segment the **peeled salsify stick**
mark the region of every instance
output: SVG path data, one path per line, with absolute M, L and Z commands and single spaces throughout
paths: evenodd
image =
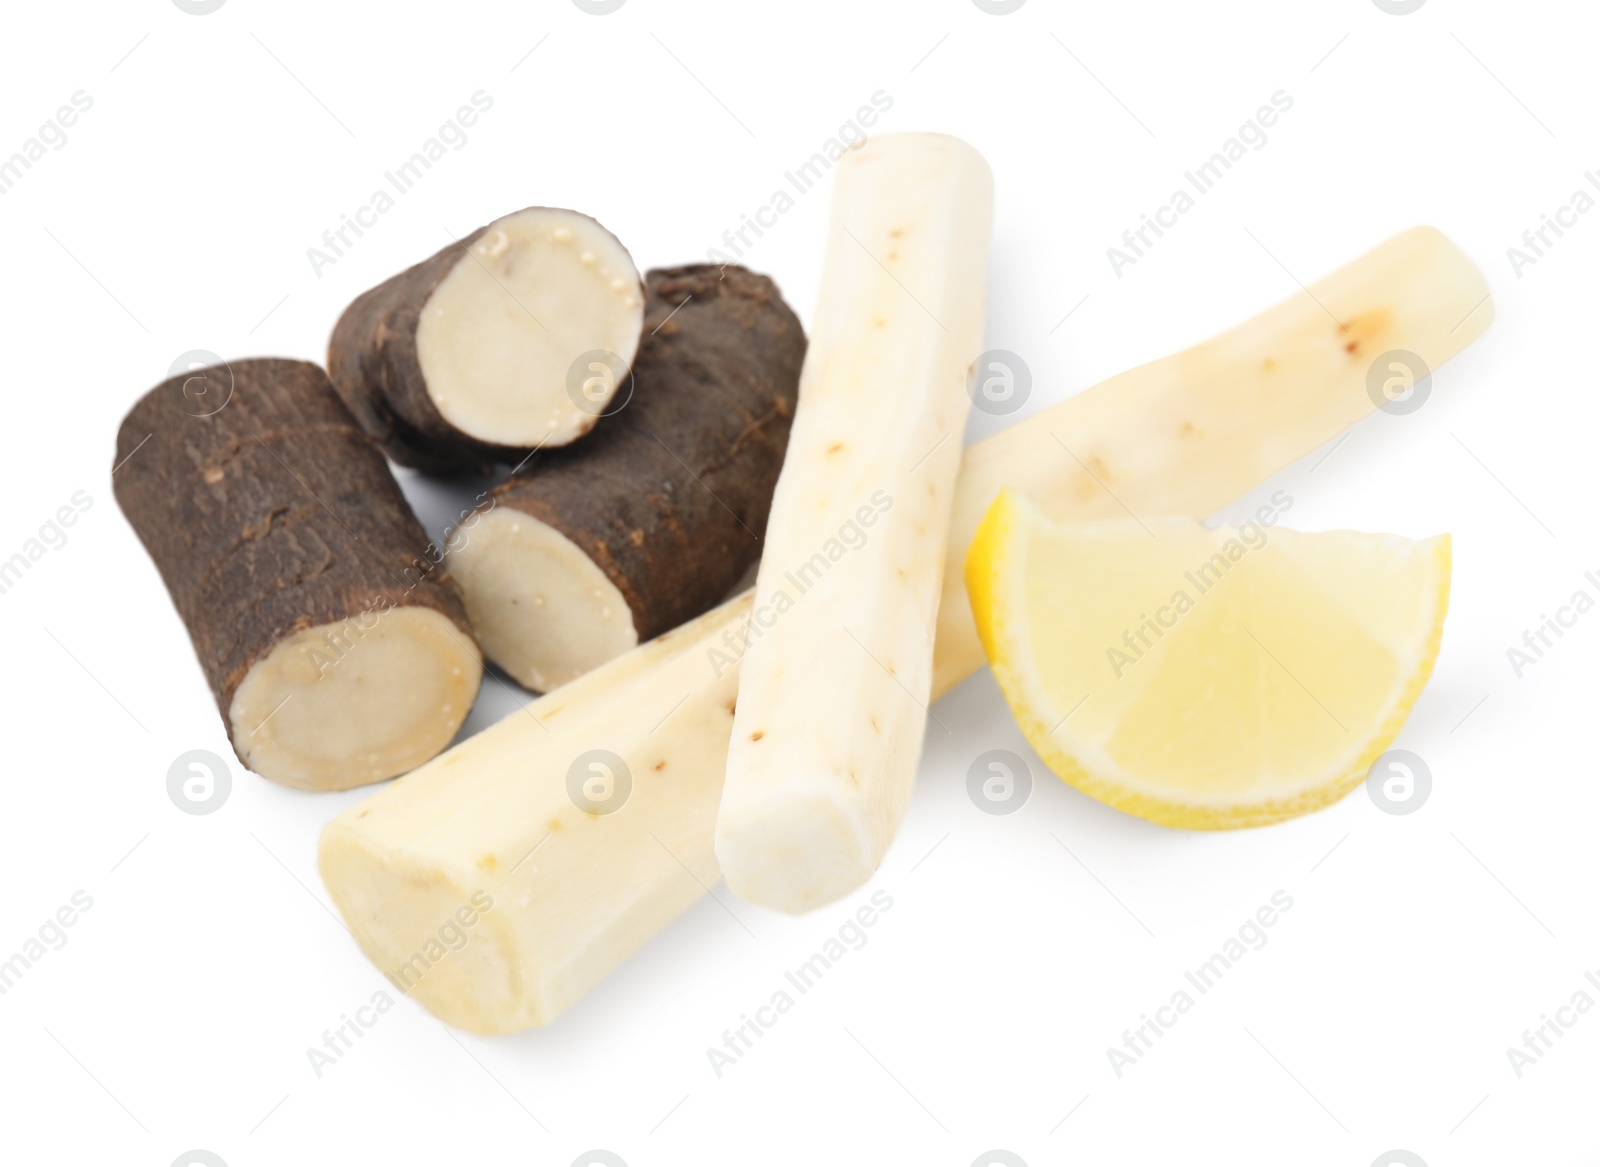
M 715 848 L 731 890 L 745 900 L 800 913 L 838 899 L 869 879 L 889 845 L 909 800 L 927 717 L 935 630 L 949 522 L 968 405 L 967 372 L 982 348 L 986 260 L 991 226 L 992 180 L 982 156 L 958 139 L 932 134 L 899 134 L 870 139 L 840 160 L 824 267 L 788 450 L 773 498 L 755 591 L 752 634 L 743 661 Z
M 450 1024 L 483 1033 L 509 1033 L 549 1023 L 702 895 L 721 875 L 712 842 L 733 716 L 740 646 L 748 636 L 752 599 L 748 594 L 591 672 L 466 741 L 339 816 L 326 828 L 319 847 L 322 876 L 363 951 L 397 986 Z M 1377 358 L 1400 349 L 1435 370 L 1488 329 L 1494 312 L 1483 277 L 1438 231 L 1419 227 L 1397 237 L 1274 308 L 1192 349 L 1114 377 L 967 449 L 956 490 L 931 694 L 936 698 L 983 663 L 959 571 L 980 515 L 1004 485 L 1015 485 L 1063 516 L 1087 519 L 1123 514 L 1118 498 L 1137 514 L 1206 516 L 1327 442 L 1376 408 L 1367 377 Z
M 1496 313 L 1483 277 L 1469 258 L 1435 227 L 1417 226 L 1392 237 L 1366 254 L 1247 321 L 1189 348 L 1123 372 L 1044 412 L 967 448 L 952 513 L 938 625 L 934 691 L 940 693 L 986 662 L 967 597 L 963 567 L 965 551 L 998 490 L 967 489 L 967 483 L 1005 481 L 1053 514 L 1080 520 L 1171 515 L 1206 517 L 1374 411 L 1413 376 L 1426 377 L 1487 330 Z M 1419 399 L 1396 403 L 1408 413 Z

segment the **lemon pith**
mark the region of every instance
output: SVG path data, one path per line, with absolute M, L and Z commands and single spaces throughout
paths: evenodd
M 1250 523 L 1211 531 L 1190 519 L 1134 520 L 1075 525 L 1055 522 L 1016 491 L 1007 490 L 990 507 L 967 553 L 966 574 L 976 624 L 995 676 L 1025 735 L 1042 759 L 1068 783 L 1113 807 L 1165 825 L 1206 830 L 1263 825 L 1325 807 L 1358 784 L 1398 732 L 1430 675 L 1442 636 L 1450 579 L 1449 535 L 1421 541 L 1344 531 L 1304 533 L 1278 525 L 1293 501 L 1280 492 Z

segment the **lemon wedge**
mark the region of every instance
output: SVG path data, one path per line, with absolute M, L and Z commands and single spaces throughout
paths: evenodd
M 1264 825 L 1323 808 L 1354 788 L 1396 735 L 1430 675 L 1439 649 L 1448 600 L 1452 556 L 1448 534 L 1420 541 L 1351 531 L 1297 532 L 1276 525 L 1293 500 L 1281 492 L 1241 526 L 1209 529 L 1190 518 L 1069 524 L 1052 519 L 1018 491 L 1005 490 L 988 511 L 967 554 L 965 572 L 978 631 L 999 684 L 1030 744 L 1058 775 L 1081 791 L 1120 810 L 1172 827 L 1219 829 Z

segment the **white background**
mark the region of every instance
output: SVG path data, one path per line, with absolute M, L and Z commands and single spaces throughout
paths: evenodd
M 772 5 L 632 0 L 613 16 L 587 16 L 568 1 L 434 4 L 232 0 L 211 16 L 187 16 L 167 0 L 7 6 L 0 83 L 0 158 L 81 89 L 94 107 L 0 202 L 6 383 L 0 559 L 12 554 L 77 490 L 93 500 L 69 536 L 2 597 L 7 775 L 0 818 L 0 957 L 17 949 L 80 888 L 94 906 L 0 1001 L 0 1157 L 9 1162 L 168 1164 L 189 1147 L 253 1165 L 458 1162 L 565 1164 L 598 1146 L 631 1164 L 969 1163 L 992 1147 L 1041 1163 L 1369 1164 L 1394 1147 L 1439 1164 L 1593 1163 L 1600 1012 L 1589 1014 L 1519 1080 L 1504 1052 L 1600 970 L 1595 868 L 1596 613 L 1517 680 L 1505 652 L 1600 566 L 1593 524 L 1597 214 L 1517 278 L 1505 252 L 1600 167 L 1589 8 L 1439 0 L 1397 17 L 1367 1 L 1026 5 L 1011 16 L 987 16 L 967 0 Z M 1420 413 L 1376 417 L 1239 504 L 1290 489 L 1296 526 L 1455 533 L 1455 588 L 1439 669 L 1397 742 L 1427 759 L 1435 787 L 1418 813 L 1387 816 L 1360 790 L 1325 812 L 1264 830 L 1196 835 L 1154 827 L 1079 796 L 1036 765 L 1032 800 L 1008 818 L 980 814 L 965 794 L 968 763 L 991 747 L 1030 754 L 987 673 L 938 704 L 911 812 L 875 882 L 895 903 L 855 951 L 720 1080 L 705 1055 L 871 892 L 797 920 L 758 910 L 716 890 L 547 1031 L 491 1040 L 455 1034 L 404 999 L 319 1080 L 305 1051 L 385 984 L 331 915 L 313 863 L 321 824 L 363 796 L 297 794 L 240 771 L 170 601 L 111 496 L 112 440 L 122 413 L 188 349 L 319 358 L 335 316 L 357 293 L 493 217 L 531 203 L 577 206 L 617 232 L 642 267 L 700 260 L 878 89 L 894 99 L 880 129 L 940 129 L 971 140 L 992 162 L 997 192 L 988 338 L 1032 366 L 1035 409 L 1239 321 L 1411 224 L 1437 224 L 1485 269 L 1500 317 L 1486 337 L 1440 373 Z M 1294 109 L 1148 256 L 1116 278 L 1104 252 L 1280 88 Z M 1105 1054 L 1277 889 L 1295 902 L 1256 951 L 1119 1080 Z M 305 254 L 478 89 L 495 101 L 469 137 L 320 278 Z M 819 273 L 827 194 L 811 192 L 747 255 L 809 317 Z M 169 764 L 195 747 L 230 759 L 232 798 L 209 817 L 180 814 L 165 792 Z M 408 482 L 435 534 L 451 500 Z M 511 708 L 489 681 L 475 727 Z

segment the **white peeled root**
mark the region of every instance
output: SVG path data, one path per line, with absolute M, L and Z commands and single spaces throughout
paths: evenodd
M 522 511 L 506 508 L 481 513 L 462 546 L 450 554 L 450 571 L 459 583 L 469 619 L 485 653 L 523 686 L 541 693 L 564 685 L 638 644 L 632 612 L 622 593 L 588 555 L 562 533 Z
M 417 361 L 430 397 L 441 417 L 470 437 L 492 445 L 521 448 L 565 445 L 588 432 L 608 407 L 636 353 L 643 322 L 642 280 L 625 247 L 596 221 L 575 211 L 532 207 L 492 222 L 432 293 L 422 309 L 416 332 Z M 598 355 L 573 371 L 581 356 Z
M 728 748 L 740 648 L 750 633 L 751 596 L 743 596 L 662 638 L 643 645 L 529 707 L 468 740 L 333 820 L 320 841 L 321 870 L 328 889 L 368 957 L 435 1015 L 478 1032 L 507 1033 L 547 1023 L 670 922 L 719 877 L 714 831 Z M 1141 513 L 1205 515 L 1331 440 L 1374 407 L 1366 392 L 1366 368 L 1309 321 L 1296 297 L 1191 352 L 1195 359 L 1168 358 L 1103 383 L 969 448 L 956 489 L 955 515 L 977 517 L 953 535 L 946 552 L 948 585 L 942 602 L 931 695 L 935 699 L 983 663 L 960 575 L 971 530 L 1004 485 L 1019 484 L 1066 518 L 1103 518 L 1114 504 L 1052 434 L 1101 452 L 1117 492 Z M 1418 353 L 1435 369 L 1483 332 L 1494 314 L 1480 273 L 1441 234 L 1421 227 L 1405 233 L 1312 287 L 1346 319 L 1386 320 L 1373 342 Z M 620 811 L 569 819 L 568 775 L 574 761 L 599 746 L 627 759 L 635 791 Z M 495 900 L 457 953 L 440 944 L 440 928 L 479 891 Z M 1281 385 L 1269 408 L 1259 409 L 1265 361 L 1290 362 L 1304 377 Z M 1157 457 L 1138 457 L 1140 441 L 1157 441 Z
M 323 832 L 318 856 L 322 877 L 363 952 L 400 988 L 445 1021 L 479 1033 L 505 1033 L 548 1023 L 720 878 L 710 843 L 732 719 L 738 668 L 716 675 L 707 657 L 748 613 L 748 600 L 737 600 L 620 657 L 478 734 L 335 819 Z M 481 912 L 460 952 L 439 948 L 439 931 L 462 907 Z
M 969 606 L 963 571 L 964 553 L 999 488 L 967 490 L 968 481 L 1016 486 L 1050 513 L 1081 520 L 1172 515 L 1209 516 L 1255 483 L 1265 480 L 1376 410 L 1368 374 L 1379 358 L 1395 350 L 1409 351 L 1434 371 L 1486 331 L 1495 317 L 1487 283 L 1469 258 L 1435 228 L 1420 225 L 1396 235 L 1342 268 L 1247 321 L 1188 349 L 1126 371 L 967 449 L 951 521 L 939 622 L 935 688 L 948 687 L 986 662 Z
M 447 617 L 430 608 L 406 606 L 304 629 L 284 639 L 250 669 L 234 694 L 229 712 L 233 741 L 248 768 L 274 781 L 306 790 L 341 790 L 386 779 L 413 769 L 448 746 L 474 702 L 483 671 L 478 650 Z
M 715 846 L 730 887 L 741 898 L 782 911 L 802 912 L 840 898 L 869 879 L 893 837 L 909 799 L 924 730 L 948 523 L 968 405 L 965 374 L 981 349 L 993 182 L 983 157 L 960 140 L 936 134 L 898 134 L 869 139 L 839 164 L 826 258 L 787 456 L 775 491 L 757 583 L 757 633 L 745 655 Z M 861 539 L 841 557 L 826 552 L 854 529 Z

